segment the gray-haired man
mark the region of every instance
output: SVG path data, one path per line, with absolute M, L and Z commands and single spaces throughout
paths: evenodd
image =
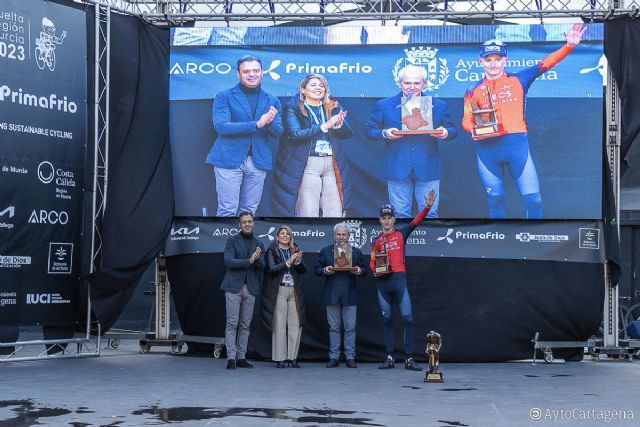
M 334 243 L 320 250 L 315 269 L 315 275 L 325 277 L 325 300 L 327 315 L 330 331 L 330 346 L 328 368 L 333 368 L 339 366 L 341 336 L 340 331 L 342 322 L 344 326 L 344 352 L 346 360 L 346 366 L 350 368 L 356 368 L 355 355 L 357 304 L 357 297 L 356 278 L 366 276 L 366 267 L 360 250 L 352 246 L 352 263 L 356 270 L 352 272 L 338 271 L 333 271 L 334 261 Z M 349 227 L 345 222 L 334 225 L 334 238 L 336 243 L 343 244 L 348 243 L 350 231 Z

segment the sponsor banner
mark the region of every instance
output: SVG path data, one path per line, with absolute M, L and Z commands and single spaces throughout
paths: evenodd
M 0 318 L 9 323 L 66 324 L 74 322 L 80 273 L 77 249 L 81 240 L 81 220 L 87 119 L 86 42 L 86 13 L 56 3 L 33 0 L 4 0 L 0 9 L 0 147 L 0 283 L 12 284 L 13 288 L 0 288 L 0 301 Z
M 428 72 L 427 93 L 444 98 L 459 98 L 467 88 L 483 79 L 483 69 L 479 61 L 479 43 L 466 43 L 459 41 L 432 45 L 427 43 L 384 46 L 314 46 L 311 54 L 308 46 L 263 46 L 251 53 L 262 59 L 264 72 L 262 87 L 276 96 L 290 96 L 296 93 L 300 80 L 308 74 L 322 74 L 329 80 L 332 93 L 342 97 L 360 97 L 375 98 L 386 97 L 398 91 L 399 70 L 409 64 L 424 67 Z M 246 47 L 195 46 L 172 46 L 170 67 L 170 100 L 211 99 L 221 90 L 237 84 L 236 59 L 249 53 Z M 572 60 L 565 60 L 543 74 L 526 95 L 531 98 L 602 98 L 602 76 L 599 72 L 603 50 L 601 41 L 586 41 L 570 54 Z M 550 53 L 565 43 L 539 43 L 518 43 L 509 46 L 507 69 L 514 72 L 537 65 Z
M 598 263 L 604 262 L 604 255 L 602 224 L 597 221 L 565 221 L 559 222 L 537 221 L 497 221 L 493 222 L 441 221 L 426 220 L 423 224 L 414 230 L 407 240 L 407 256 L 414 256 L 543 260 Z M 170 256 L 194 253 L 208 253 L 223 252 L 228 238 L 240 232 L 237 219 L 204 219 L 176 218 L 165 246 L 165 255 Z M 296 243 L 305 251 L 317 251 L 333 242 L 333 222 L 314 220 L 289 220 L 285 223 L 291 227 Z M 344 219 L 350 228 L 350 243 L 359 248 L 366 254 L 370 254 L 370 245 L 381 233 L 381 226 L 376 220 Z M 264 220 L 257 219 L 254 235 L 268 245 L 275 241 L 275 231 L 282 221 Z M 396 228 L 402 227 L 407 221 L 398 220 Z
M 16 321 L 19 317 L 19 310 L 20 304 L 18 291 L 14 288 L 0 286 L 0 323 L 5 325 L 12 324 L 16 324 Z

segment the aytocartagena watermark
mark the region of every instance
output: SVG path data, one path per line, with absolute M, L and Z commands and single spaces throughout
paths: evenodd
M 594 409 L 568 408 L 562 409 L 540 408 L 535 407 L 530 409 L 529 416 L 532 420 L 537 421 L 557 422 L 558 421 L 594 421 L 607 423 L 617 421 L 634 421 L 634 412 L 630 410 L 602 409 Z

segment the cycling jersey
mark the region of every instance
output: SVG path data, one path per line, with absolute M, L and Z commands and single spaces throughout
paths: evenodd
M 467 131 L 471 133 L 474 126 L 473 112 L 474 108 L 482 110 L 490 109 L 488 93 L 490 93 L 498 124 L 498 131 L 500 135 L 515 133 L 528 133 L 525 119 L 526 113 L 526 107 L 525 96 L 530 86 L 535 79 L 554 66 L 568 55 L 575 46 L 567 44 L 550 54 L 536 65 L 513 74 L 505 72 L 502 76 L 494 80 L 488 80 L 486 77 L 466 91 L 464 99 L 464 114 L 461 126 Z M 489 118 L 487 113 L 485 118 Z
M 405 272 L 405 244 L 408 237 L 411 233 L 424 219 L 428 213 L 430 208 L 426 206 L 409 224 L 398 229 L 393 230 L 387 234 L 383 233 L 374 241 L 372 245 L 370 266 L 371 271 L 375 271 L 375 253 L 387 252 L 389 267 L 391 272 Z

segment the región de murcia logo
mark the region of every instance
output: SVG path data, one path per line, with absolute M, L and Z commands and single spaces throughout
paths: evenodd
M 437 57 L 438 49 L 435 48 L 419 46 L 408 49 L 404 49 L 405 57 L 399 58 L 396 62 L 392 71 L 395 82 L 399 85 L 399 71 L 404 67 L 408 65 L 414 65 L 426 69 L 427 73 L 427 80 L 425 90 L 432 91 L 439 89 L 449 78 L 449 70 L 446 59 Z

